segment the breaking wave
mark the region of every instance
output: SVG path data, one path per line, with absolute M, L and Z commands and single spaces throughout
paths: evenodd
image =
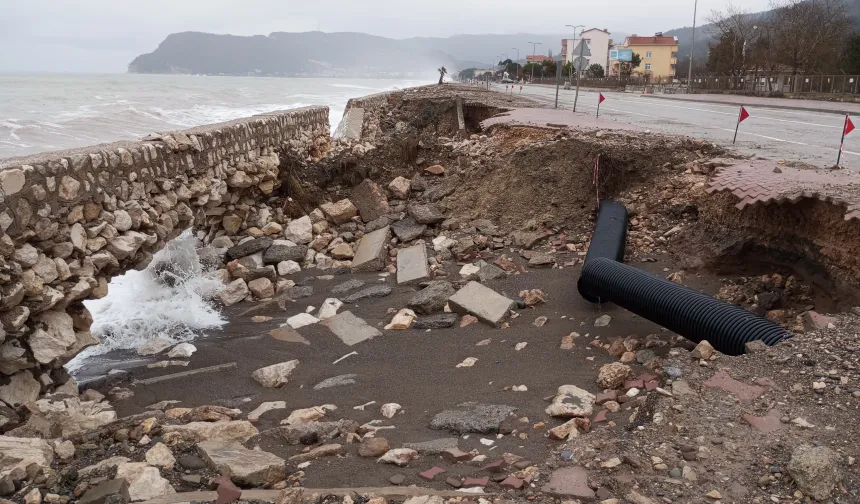
M 155 254 L 149 266 L 141 271 L 130 271 L 113 279 L 109 285 L 109 294 L 103 299 L 84 301 L 93 318 L 92 332 L 101 339 L 101 344 L 85 350 L 65 366 L 72 372 L 80 368 L 87 358 L 116 350 L 135 350 L 155 336 L 162 336 L 176 343 L 193 339 L 206 330 L 220 328 L 228 322 L 210 300 L 224 287 L 220 280 L 203 271 L 195 249 L 196 240 L 189 229 L 167 244 L 164 249 Z

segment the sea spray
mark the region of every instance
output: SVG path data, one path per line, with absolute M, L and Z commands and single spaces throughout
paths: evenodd
M 164 249 L 155 254 L 149 266 L 141 271 L 130 271 L 110 281 L 108 295 L 103 299 L 84 301 L 93 318 L 92 333 L 101 339 L 101 344 L 87 349 L 66 365 L 70 371 L 75 371 L 86 363 L 87 358 L 114 350 L 137 349 L 152 338 L 161 336 L 177 343 L 193 339 L 203 330 L 219 328 L 228 323 L 210 300 L 223 288 L 223 283 L 212 274 L 204 272 L 195 249 L 196 240 L 189 229 L 167 244 Z

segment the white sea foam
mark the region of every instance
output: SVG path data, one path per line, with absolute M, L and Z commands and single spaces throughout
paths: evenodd
M 71 372 L 79 369 L 89 357 L 120 349 L 137 349 L 151 338 L 160 335 L 177 342 L 190 340 L 200 335 L 201 331 L 219 328 L 228 323 L 210 300 L 223 288 L 223 284 L 213 276 L 203 272 L 195 249 L 196 241 L 190 231 L 186 231 L 171 242 L 154 256 L 152 263 L 142 271 L 130 271 L 112 280 L 109 286 L 109 294 L 103 299 L 86 301 L 85 305 L 93 316 L 92 332 L 101 339 L 101 344 L 87 349 L 66 365 Z M 163 281 L 164 276 L 175 280 L 172 287 Z M 172 265 L 166 274 L 163 268 L 167 264 Z

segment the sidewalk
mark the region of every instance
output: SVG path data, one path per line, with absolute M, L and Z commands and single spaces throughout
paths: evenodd
M 860 103 L 840 102 L 833 102 L 817 100 L 810 100 L 783 98 L 777 98 L 755 97 L 739 95 L 711 94 L 684 94 L 674 95 L 650 94 L 641 96 L 649 98 L 676 100 L 681 101 L 711 103 L 726 105 L 744 106 L 755 107 L 754 106 L 782 109 L 807 111 L 824 113 L 860 115 Z

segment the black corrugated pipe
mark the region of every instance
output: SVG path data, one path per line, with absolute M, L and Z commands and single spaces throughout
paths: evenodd
M 623 205 L 614 201 L 600 201 L 600 209 L 595 229 L 578 284 L 578 289 L 583 298 L 593 303 L 612 302 L 640 316 L 665 327 L 696 343 L 706 339 L 719 351 L 728 355 L 743 355 L 745 342 L 760 340 L 770 346 L 792 336 L 777 324 L 757 316 L 741 308 L 718 300 L 678 284 L 652 275 L 622 263 L 626 241 L 627 213 Z
M 583 268 L 578 284 L 580 292 L 587 299 L 597 299 L 602 302 L 611 302 L 664 327 L 696 343 L 706 338 L 718 351 L 728 355 L 742 355 L 746 342 L 760 340 L 771 346 L 791 336 L 780 326 L 734 305 L 729 304 L 670 281 L 656 277 L 630 266 L 605 258 L 593 258 Z

